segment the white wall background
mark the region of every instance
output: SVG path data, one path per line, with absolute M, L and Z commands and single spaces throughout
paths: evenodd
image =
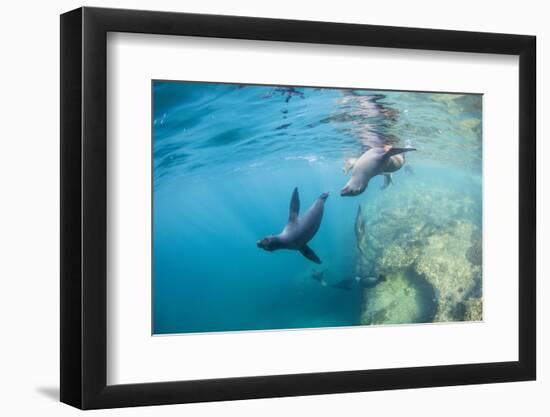
M 2 84 L 0 91 L 1 136 L 0 177 L 3 200 L 0 206 L 0 286 L 0 311 L 2 334 L 0 349 L 0 409 L 2 415 L 75 415 L 78 411 L 57 402 L 58 388 L 59 223 L 58 219 L 59 201 L 59 14 L 82 5 L 79 1 L 61 0 L 55 2 L 13 1 L 3 3 L 0 36 L 2 58 L 0 69 Z M 531 34 L 538 35 L 538 65 L 539 209 L 538 322 L 539 376 L 536 382 L 291 398 L 99 411 L 93 415 L 186 415 L 199 416 L 228 415 L 242 416 L 315 414 L 319 416 L 350 415 L 404 415 L 415 416 L 514 415 L 549 416 L 550 362 L 548 355 L 550 344 L 550 304 L 543 303 L 550 290 L 548 253 L 550 249 L 550 222 L 542 214 L 550 211 L 550 171 L 542 156 L 550 154 L 550 146 L 541 139 L 549 133 L 549 123 L 542 118 L 550 96 L 550 85 L 543 73 L 548 71 L 550 32 L 544 2 L 532 0 L 518 2 L 462 0 L 458 2 L 393 0 L 375 2 L 344 0 L 329 3 L 283 0 L 264 2 L 249 0 L 189 0 L 185 2 L 172 0 L 146 0 L 98 1 L 88 0 L 85 5 L 316 20 Z

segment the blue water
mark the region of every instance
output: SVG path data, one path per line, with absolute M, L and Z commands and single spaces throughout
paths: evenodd
M 480 96 L 306 88 L 282 89 L 278 87 L 155 81 L 153 88 L 153 144 L 154 150 L 153 223 L 153 330 L 154 334 L 344 326 L 359 325 L 364 301 L 362 291 L 325 287 L 311 277 L 312 271 L 325 270 L 325 279 L 331 284 L 355 275 L 358 254 L 354 226 L 358 203 L 367 203 L 381 193 L 382 177 L 375 177 L 359 197 L 343 198 L 338 193 L 348 179 L 342 172 L 344 158 L 361 154 L 362 144 L 379 145 L 387 143 L 418 148 L 417 152 L 407 155 L 408 161 L 416 170 L 413 178 L 401 170 L 394 175 L 395 189 L 413 181 L 443 181 L 446 186 L 460 189 L 462 182 L 481 175 L 480 106 Z M 295 251 L 266 252 L 255 245 L 258 239 L 281 231 L 287 220 L 290 197 L 294 186 L 299 188 L 302 213 L 324 192 L 330 192 L 320 230 L 309 245 L 324 263 L 316 265 Z

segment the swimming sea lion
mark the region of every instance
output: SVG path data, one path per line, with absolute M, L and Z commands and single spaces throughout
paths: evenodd
M 346 290 L 351 290 L 353 286 L 354 280 L 353 278 L 346 278 L 348 279 L 344 279 L 334 284 L 330 285 L 330 287 Z
M 355 231 L 356 241 L 357 247 L 360 253 L 364 255 L 365 254 L 362 247 L 361 243 L 362 243 L 364 239 L 365 229 L 365 220 L 363 215 L 362 214 L 361 205 L 358 205 L 358 208 L 355 221 Z
M 415 148 L 395 148 L 388 145 L 383 147 L 371 147 L 355 161 L 349 159 L 347 163 L 351 165 L 351 169 L 352 175 L 350 179 L 341 191 L 341 196 L 356 196 L 362 193 L 366 188 L 371 178 L 377 175 L 383 174 L 386 175 L 385 182 L 386 187 L 391 183 L 391 173 L 396 171 L 404 165 L 405 160 L 402 154 L 405 152 L 415 151 Z
M 316 234 L 320 226 L 324 210 L 324 204 L 329 195 L 328 193 L 322 193 L 312 206 L 306 211 L 302 217 L 298 217 L 300 206 L 298 188 L 294 188 L 291 199 L 288 222 L 280 234 L 267 236 L 257 242 L 258 247 L 270 252 L 275 250 L 282 249 L 298 250 L 307 258 L 320 265 L 321 261 L 311 248 L 307 244 Z
M 345 176 L 346 175 L 347 175 L 349 171 L 353 168 L 354 165 L 357 160 L 357 158 L 347 158 L 344 163 L 342 170 Z
M 327 284 L 326 280 L 321 281 L 321 285 L 329 287 L 334 288 L 345 290 L 351 290 L 355 288 L 360 289 L 371 288 L 377 285 L 377 284 L 386 280 L 385 276 L 381 274 L 377 276 L 356 276 L 353 278 L 346 278 L 333 284 Z
M 393 184 L 392 176 L 391 174 L 396 171 L 400 169 L 404 166 L 405 162 L 405 153 L 400 153 L 389 157 L 388 161 L 384 169 L 383 176 L 384 174 L 384 185 L 380 188 L 385 189 L 391 184 Z M 415 149 L 409 148 L 401 148 L 404 149 L 413 150 Z M 410 169 L 409 164 L 404 167 Z
M 379 275 L 363 276 L 356 276 L 355 279 L 359 286 L 363 288 L 371 288 L 375 286 L 379 283 L 385 281 L 386 279 L 385 275 L 381 274 L 377 274 Z
M 319 271 L 317 271 L 313 270 L 311 275 L 312 279 L 319 282 L 322 286 L 327 286 L 327 282 L 325 281 L 324 276 L 325 270 Z
M 303 92 L 299 91 L 294 87 L 276 87 L 271 90 L 264 98 L 268 98 L 271 97 L 276 94 L 279 94 L 286 97 L 284 102 L 288 103 L 292 97 L 299 97 L 305 100 L 305 96 Z

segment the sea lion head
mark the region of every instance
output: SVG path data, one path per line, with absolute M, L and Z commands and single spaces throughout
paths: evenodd
M 359 188 L 355 187 L 351 187 L 347 185 L 341 190 L 340 195 L 343 196 L 355 196 L 360 194 L 363 190 L 362 190 Z
M 370 177 L 365 178 L 360 175 L 352 175 L 352 176 L 341 190 L 340 193 L 341 196 L 356 196 L 362 193 L 367 187 Z
M 277 236 L 270 235 L 265 237 L 261 239 L 256 242 L 257 247 L 258 247 L 270 252 L 280 248 L 281 247 L 280 242 L 280 241 Z
M 356 196 L 362 193 L 366 188 L 366 184 L 357 184 L 354 182 L 350 180 L 342 189 L 340 192 L 341 197 L 342 196 Z

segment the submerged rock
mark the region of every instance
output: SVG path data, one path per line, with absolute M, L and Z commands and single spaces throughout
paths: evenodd
M 388 279 L 371 289 L 365 290 L 362 320 L 363 324 L 387 324 L 435 321 L 481 320 L 482 301 L 481 296 L 481 275 L 482 255 L 481 232 L 481 208 L 475 194 L 478 184 L 454 192 L 443 185 L 423 183 L 415 179 L 414 183 L 402 185 L 399 190 L 395 187 L 377 195 L 364 204 L 358 214 L 363 216 L 364 231 L 358 239 L 359 254 L 357 270 L 384 274 Z
M 483 319 L 482 312 L 482 302 L 481 298 L 471 298 L 464 302 L 465 308 L 464 321 L 480 321 Z
M 386 277 L 386 280 L 375 287 L 364 291 L 365 303 L 361 319 L 361 323 L 366 325 L 377 324 L 399 324 L 416 322 L 420 315 L 420 307 L 418 303 L 416 289 L 410 285 L 404 274 L 394 274 Z
M 474 230 L 471 236 L 471 245 L 468 250 L 466 255 L 468 259 L 472 264 L 482 266 L 482 240 L 481 233 L 479 229 L 476 230 Z
M 470 238 L 476 227 L 472 223 L 457 222 L 457 224 L 442 231 L 429 236 L 420 256 L 417 260 L 415 268 L 417 272 L 425 276 L 427 281 L 437 290 L 437 300 L 438 308 L 434 321 L 451 321 L 464 320 L 465 314 L 465 308 L 462 303 L 476 286 L 476 279 L 480 266 L 472 264 L 467 258 L 466 254 L 471 246 Z

